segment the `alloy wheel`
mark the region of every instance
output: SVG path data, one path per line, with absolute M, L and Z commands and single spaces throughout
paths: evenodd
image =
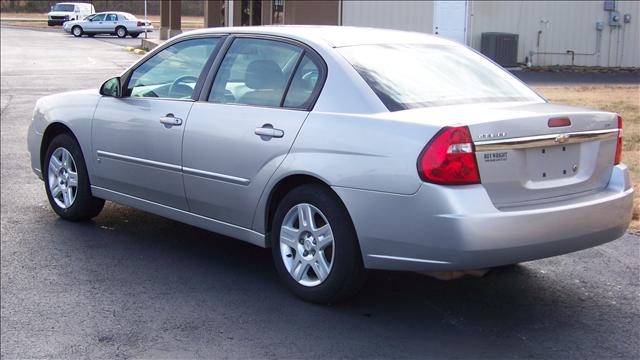
M 286 213 L 280 231 L 280 251 L 284 265 L 289 273 L 295 281 L 304 286 L 311 287 L 319 285 L 327 279 L 331 271 L 334 260 L 334 237 L 331 227 L 324 214 L 317 208 L 310 204 L 303 203 L 295 206 Z
M 48 170 L 48 184 L 51 195 L 57 206 L 63 209 L 66 209 L 72 206 L 76 198 L 78 187 L 78 176 L 76 164 L 70 152 L 66 148 L 58 147 L 52 154 L 49 161 Z

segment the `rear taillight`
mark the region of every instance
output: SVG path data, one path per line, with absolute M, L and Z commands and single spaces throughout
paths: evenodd
M 620 164 L 622 155 L 623 135 L 623 125 L 622 118 L 619 114 L 618 117 L 618 133 L 616 151 L 614 163 L 614 165 Z
M 137 26 L 141 27 L 146 25 L 145 24 L 145 23 L 141 21 L 138 21 L 137 24 Z
M 417 162 L 418 172 L 422 180 L 433 183 L 451 185 L 476 184 L 480 182 L 480 178 L 477 164 L 475 156 L 475 149 L 470 132 L 467 126 L 460 127 L 445 127 L 438 132 L 425 147 L 419 157 Z

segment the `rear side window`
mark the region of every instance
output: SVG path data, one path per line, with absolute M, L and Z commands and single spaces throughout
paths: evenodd
M 117 21 L 117 15 L 115 14 L 110 14 L 106 15 L 105 21 Z
M 258 106 L 279 107 L 283 97 L 289 79 L 302 53 L 302 48 L 284 42 L 262 39 L 239 38 L 234 40 L 224 58 L 216 75 L 208 100 L 215 103 L 251 105 Z
M 415 108 L 480 102 L 543 101 L 538 95 L 514 77 L 477 53 L 462 47 L 446 45 L 412 44 L 387 44 L 383 45 L 366 45 L 346 47 L 337 49 L 355 68 L 390 111 L 394 111 Z
M 320 65 L 309 56 L 305 55 L 299 65 L 294 75 L 289 88 L 287 92 L 283 106 L 287 108 L 299 108 L 301 109 L 308 108 L 312 100 L 320 85 Z

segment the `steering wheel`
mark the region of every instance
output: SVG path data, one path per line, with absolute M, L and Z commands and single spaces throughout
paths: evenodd
M 168 96 L 171 98 L 176 88 L 180 88 L 178 85 L 182 84 L 184 86 L 188 86 L 183 84 L 184 83 L 190 80 L 194 81 L 192 82 L 197 82 L 199 78 L 197 76 L 189 75 L 183 75 L 174 80 L 171 84 L 168 90 Z M 194 90 L 189 87 L 190 91 Z

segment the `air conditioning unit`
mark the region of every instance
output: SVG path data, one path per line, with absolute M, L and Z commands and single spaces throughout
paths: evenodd
M 487 32 L 481 34 L 481 53 L 488 57 L 503 67 L 513 67 L 517 66 L 518 42 L 518 34 L 503 33 L 495 32 Z

